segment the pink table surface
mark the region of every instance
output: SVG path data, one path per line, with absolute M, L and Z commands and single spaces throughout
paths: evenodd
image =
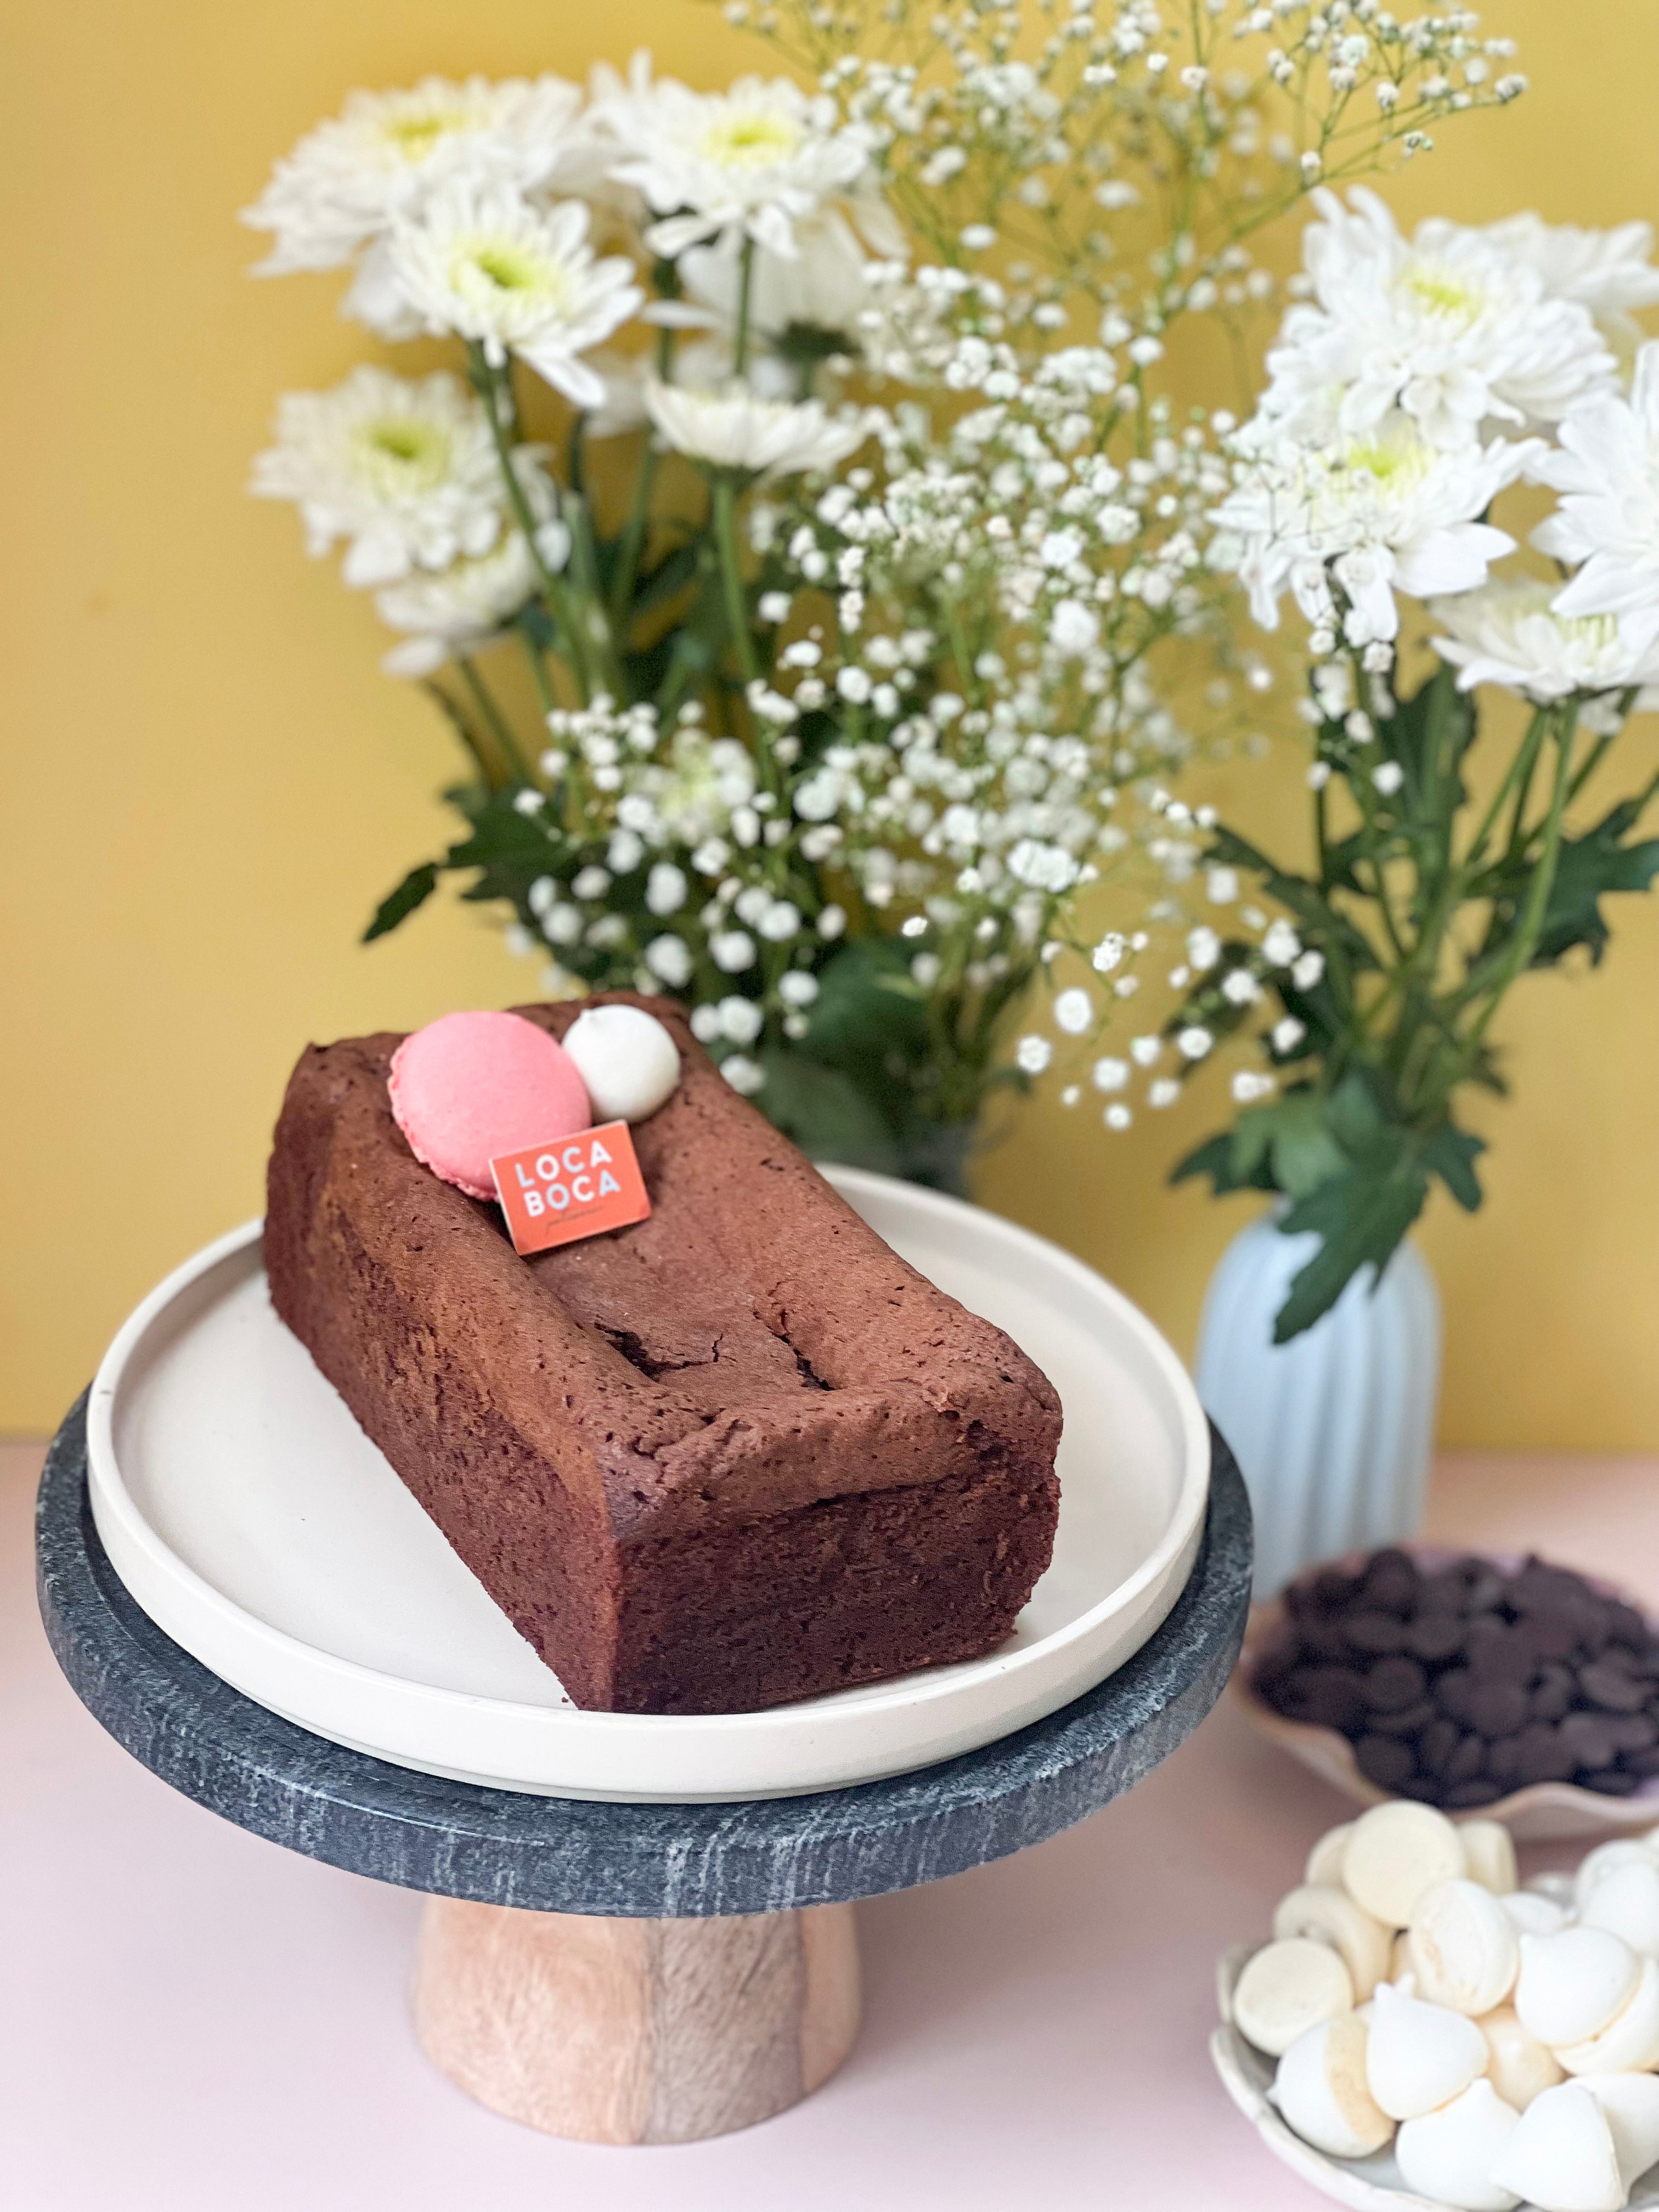
M 9 2212 L 544 2212 L 600 2191 L 608 2212 L 878 2212 L 911 2205 L 969 2212 L 1103 2204 L 1120 2212 L 1308 2212 L 1322 2202 L 1276 2165 L 1224 2100 L 1206 2058 L 1215 1957 L 1227 1943 L 1261 1933 L 1273 1900 L 1296 1881 L 1309 1843 L 1345 1811 L 1332 1792 L 1254 1736 L 1227 1705 L 1135 1792 L 1073 1831 L 1014 1859 L 859 1908 L 867 1993 L 865 2032 L 843 2073 L 803 2106 L 750 2132 L 692 2147 L 625 2151 L 565 2144 L 489 2115 L 432 2069 L 412 2039 L 404 2004 L 419 1898 L 295 1856 L 224 1823 L 167 1790 L 117 1748 L 73 1698 L 47 1651 L 33 1601 L 30 1511 L 40 1448 L 0 1446 L 0 2203 Z M 1443 1465 L 1436 1484 L 1431 1533 L 1455 1540 L 1536 1547 L 1659 1598 L 1659 1463 L 1468 1459 Z

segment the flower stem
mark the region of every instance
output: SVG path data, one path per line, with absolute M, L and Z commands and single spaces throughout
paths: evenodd
M 737 376 L 742 377 L 746 370 L 750 343 L 751 304 L 756 246 L 752 236 L 745 235 L 741 251 L 739 287 L 737 321 L 733 347 L 733 368 Z
M 736 483 L 728 471 L 716 472 L 713 484 L 713 526 L 720 570 L 726 623 L 744 683 L 755 682 L 760 675 L 749 617 L 746 593 L 740 566 L 736 527 Z
M 625 640 L 641 556 L 643 551 L 657 464 L 655 441 L 647 428 L 644 448 L 640 459 L 629 513 L 617 549 L 610 599 L 610 613 L 612 629 Z
M 465 684 L 514 775 L 528 785 L 536 781 L 514 733 L 471 656 L 458 653 L 456 662 Z

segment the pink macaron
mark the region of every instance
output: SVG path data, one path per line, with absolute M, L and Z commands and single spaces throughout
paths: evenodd
M 496 1196 L 489 1164 L 491 1158 L 571 1134 L 590 1127 L 592 1115 L 585 1085 L 572 1060 L 550 1035 L 522 1017 L 501 1012 L 457 1012 L 440 1018 L 406 1037 L 393 1054 L 388 1079 L 392 1115 L 416 1158 L 442 1179 L 481 1200 Z

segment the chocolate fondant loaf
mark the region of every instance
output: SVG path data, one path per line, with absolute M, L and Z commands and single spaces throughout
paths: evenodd
M 398 1037 L 382 1034 L 307 1049 L 289 1081 L 270 1164 L 265 1255 L 273 1304 L 467 1565 L 582 1707 L 692 1714 L 748 1710 L 987 1653 L 1006 1638 L 1049 1559 L 1058 1511 L 1059 1401 L 1044 1376 L 1002 1332 L 969 1313 L 899 1259 L 722 1076 L 666 1001 L 647 1006 L 669 1027 L 682 1056 L 678 1090 L 633 1133 L 653 1211 L 645 1222 L 526 1259 L 514 1253 L 495 1205 L 472 1200 L 419 1164 L 391 1115 L 386 1071 Z M 558 1036 L 579 1009 L 543 1005 L 517 1011 Z

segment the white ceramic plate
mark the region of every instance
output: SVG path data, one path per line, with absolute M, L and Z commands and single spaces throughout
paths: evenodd
M 1275 2072 L 1275 2063 L 1249 2044 L 1232 2021 L 1232 1996 L 1240 1975 L 1257 1946 L 1240 1945 L 1230 1949 L 1219 1961 L 1217 1990 L 1222 2024 L 1211 2035 L 1211 2055 L 1218 2076 L 1236 2106 L 1255 2127 L 1267 2148 L 1316 2191 L 1357 2212 L 1448 2212 L 1446 2206 L 1409 2190 L 1402 2181 L 1391 2148 L 1357 2160 L 1334 2159 L 1319 2151 L 1296 2135 L 1266 2098 Z M 1655 2212 L 1659 2206 L 1659 2166 L 1638 2179 L 1628 2201 L 1628 2212 Z
M 1659 1821 L 1659 1777 L 1644 1780 L 1630 1796 L 1620 1797 L 1560 1781 L 1527 1785 L 1494 1802 L 1450 1817 L 1499 1820 L 1519 1843 L 1577 1840 L 1653 1828 Z M 1229 1694 L 1255 1727 L 1352 1800 L 1366 1806 L 1385 1802 L 1389 1796 L 1360 1772 L 1351 1741 L 1334 1728 L 1291 1721 L 1271 1706 L 1255 1687 L 1257 1668 L 1285 1622 L 1284 1601 L 1277 1597 L 1253 1607 L 1240 1662 L 1229 1684 Z M 1463 1557 L 1480 1556 L 1506 1574 L 1523 1564 L 1520 1554 L 1482 1553 L 1420 1544 L 1403 1547 L 1425 1571 L 1432 1571 Z M 1601 1578 L 1587 1575 L 1585 1580 L 1602 1595 L 1636 1604 L 1629 1594 Z M 1369 1554 L 1357 1552 L 1328 1564 L 1342 1571 L 1353 1571 Z
M 1164 1620 L 1190 1573 L 1202 1533 L 1210 1470 L 1207 1426 L 1184 1369 L 1147 1320 L 1103 1279 L 1052 1244 L 979 1209 L 879 1176 L 833 1170 L 836 1186 L 903 1256 L 964 1304 L 1004 1328 L 1051 1376 L 1065 1407 L 1060 1527 L 1053 1560 L 1008 1642 L 987 1658 L 757 1713 L 686 1717 L 580 1711 L 450 1547 L 268 1303 L 257 1222 L 230 1234 L 179 1268 L 139 1307 L 116 1338 L 94 1382 L 88 1424 L 92 1500 L 98 1530 L 117 1572 L 149 1617 L 197 1658 L 252 1698 L 316 1733 L 406 1766 L 525 1791 L 627 1801 L 707 1802 L 797 1794 L 867 1781 L 933 1763 L 991 1741 L 1058 1709 L 1124 1664 Z

